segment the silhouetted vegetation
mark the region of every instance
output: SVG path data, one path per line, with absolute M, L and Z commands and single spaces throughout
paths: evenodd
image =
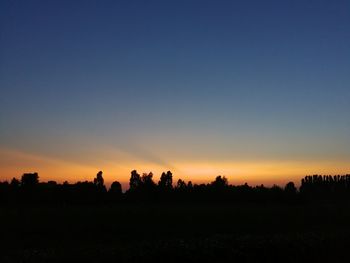
M 123 193 L 121 184 L 117 181 L 113 182 L 108 190 L 105 185 L 102 171 L 99 171 L 93 181 L 78 182 L 73 184 L 66 182 L 60 184 L 54 181 L 40 182 L 38 173 L 26 173 L 22 175 L 21 180 L 14 178 L 9 182 L 5 181 L 0 183 L 0 201 L 3 203 L 26 203 L 30 202 L 43 203 L 51 203 L 74 204 L 136 202 L 188 202 L 205 203 L 216 202 L 225 203 L 256 202 L 260 203 L 267 202 L 300 202 L 312 200 L 341 200 L 350 199 L 350 175 L 324 176 L 319 175 L 307 176 L 301 180 L 301 185 L 299 190 L 292 181 L 288 183 L 283 187 L 275 185 L 268 187 L 263 186 L 236 185 L 230 184 L 225 176 L 218 176 L 211 182 L 207 184 L 194 184 L 190 181 L 186 183 L 183 179 L 179 179 L 176 184 L 173 184 L 173 174 L 169 171 L 162 173 L 158 182 L 155 182 L 152 172 L 140 174 L 134 169 L 131 173 L 129 184 L 129 189 Z
M 38 173 L 25 173 L 20 180 L 14 178 L 9 182 L 0 182 L 1 218 L 0 242 L 2 242 L 0 257 L 1 262 L 126 262 L 299 262 L 303 261 L 318 262 L 338 262 L 347 255 L 347 246 L 350 242 L 350 229 L 348 225 L 350 218 L 350 184 L 349 175 L 341 176 L 307 176 L 303 178 L 299 190 L 293 182 L 289 182 L 283 187 L 275 185 L 268 187 L 264 186 L 234 185 L 230 184 L 225 176 L 217 176 L 212 182 L 205 184 L 196 184 L 179 179 L 174 184 L 173 175 L 170 171 L 162 173 L 157 183 L 152 172 L 140 174 L 134 169 L 130 175 L 129 188 L 123 192 L 121 183 L 115 180 L 107 190 L 101 170 L 90 181 L 78 182 L 73 184 L 66 182 L 61 184 L 53 181 L 40 182 Z
M 343 200 L 350 199 L 350 175 L 348 174 L 346 175 L 333 175 L 335 176 L 327 175 L 316 175 L 308 176 L 304 177 L 301 181 L 300 191 L 300 195 L 307 199 L 318 200 Z

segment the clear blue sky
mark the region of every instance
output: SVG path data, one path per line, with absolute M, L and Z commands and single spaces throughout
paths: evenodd
M 18 173 L 32 167 L 18 157 L 19 153 L 39 158 L 96 167 L 106 166 L 113 173 L 152 164 L 176 170 L 185 175 L 191 163 L 215 163 L 208 171 L 214 175 L 224 172 L 235 177 L 239 172 L 231 172 L 229 163 L 236 164 L 240 162 L 302 162 L 306 168 L 308 162 L 350 162 L 350 3 L 346 1 L 118 1 L 18 1 L 3 0 L 0 4 L 0 140 L 2 173 Z M 67 166 L 67 178 L 80 178 L 77 174 L 71 175 Z M 227 165 L 224 171 L 220 170 L 220 163 Z M 113 163 L 120 165 L 112 169 Z

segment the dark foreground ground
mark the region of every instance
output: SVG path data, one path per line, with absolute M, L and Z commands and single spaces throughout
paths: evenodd
M 0 207 L 0 262 L 137 262 L 305 262 L 350 262 L 350 204 L 266 205 L 261 204 L 229 205 L 163 205 L 146 205 L 125 204 L 110 206 L 82 206 L 52 207 L 44 206 Z

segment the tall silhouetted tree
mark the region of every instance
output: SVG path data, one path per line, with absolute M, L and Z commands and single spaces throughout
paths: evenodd
M 99 188 L 103 188 L 104 186 L 103 172 L 101 171 L 99 171 L 96 176 L 96 178 L 94 178 L 94 184 Z
M 160 178 L 160 180 L 158 184 L 158 186 L 161 188 L 159 189 L 167 190 L 171 190 L 173 186 L 172 185 L 172 174 L 169 170 L 167 173 L 163 172 Z
M 136 170 L 133 170 L 131 173 L 131 175 L 129 183 L 130 190 L 133 191 L 139 188 L 141 184 L 141 178 L 139 174 L 138 174 Z
M 156 185 L 153 180 L 153 174 L 151 171 L 150 173 L 146 174 L 148 173 L 143 173 L 141 178 L 142 186 L 144 189 L 149 190 L 155 188 Z

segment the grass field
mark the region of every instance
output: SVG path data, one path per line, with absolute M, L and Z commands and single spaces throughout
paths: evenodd
M 217 205 L 213 204 L 199 205 L 190 204 L 184 205 L 164 204 L 150 205 L 123 204 L 111 206 L 83 206 L 49 207 L 45 206 L 19 207 L 0 207 L 1 243 L 0 262 L 74 262 L 82 260 L 86 262 L 244 262 L 298 262 L 307 260 L 311 262 L 349 262 L 348 249 L 350 242 L 350 204 L 264 205 L 253 204 L 237 205 Z

